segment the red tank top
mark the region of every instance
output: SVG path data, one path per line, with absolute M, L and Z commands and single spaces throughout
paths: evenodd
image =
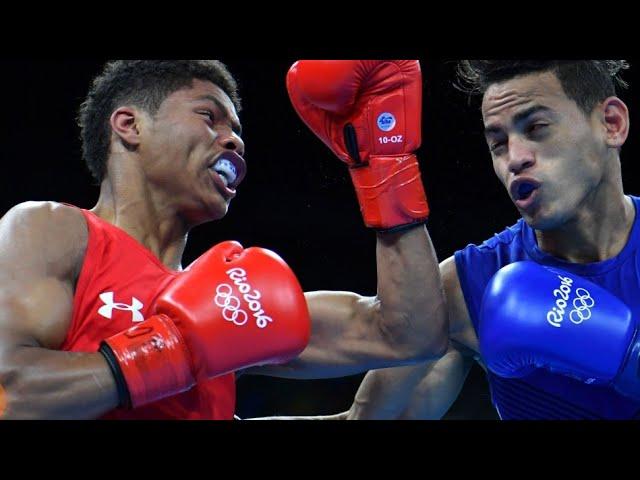
M 149 307 L 157 296 L 176 274 L 167 268 L 147 249 L 121 229 L 104 221 L 89 211 L 81 209 L 88 226 L 88 243 L 84 261 L 75 292 L 72 321 L 61 350 L 79 352 L 96 352 L 102 340 L 129 328 L 150 315 Z M 232 420 L 235 408 L 235 378 L 233 373 L 201 383 L 189 391 L 131 410 L 115 410 L 106 414 L 104 419 L 193 419 Z

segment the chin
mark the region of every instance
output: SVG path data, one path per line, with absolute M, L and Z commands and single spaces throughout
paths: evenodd
M 549 223 L 543 220 L 538 218 L 534 218 L 528 215 L 522 215 L 524 220 L 532 229 L 540 231 L 549 230 L 553 228 Z
M 223 219 L 227 214 L 229 205 L 225 203 L 224 205 L 217 205 L 209 211 L 207 217 L 205 221 L 214 221 Z
M 228 205 L 225 203 L 217 203 L 213 205 L 208 205 L 204 208 L 201 208 L 195 211 L 192 210 L 189 216 L 189 224 L 193 227 L 206 223 L 223 219 L 226 215 L 228 211 Z
M 541 231 L 547 231 L 556 230 L 566 223 L 567 219 L 557 213 L 539 210 L 533 214 L 522 214 L 522 217 L 531 228 Z
M 210 195 L 203 199 L 203 206 L 206 210 L 203 214 L 210 220 L 219 220 L 225 217 L 228 212 L 230 201 L 228 201 L 216 192 L 214 195 Z

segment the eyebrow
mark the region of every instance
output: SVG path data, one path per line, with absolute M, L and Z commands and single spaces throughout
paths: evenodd
M 535 114 L 540 112 L 553 114 L 553 110 L 548 107 L 540 105 L 535 105 L 524 110 L 518 113 L 514 116 L 513 123 L 517 124 L 522 122 L 529 117 Z M 501 129 L 495 126 L 489 126 L 484 129 L 485 136 L 491 134 L 498 133 Z
M 208 95 L 203 95 L 196 98 L 199 101 L 204 100 L 208 100 L 212 102 L 216 105 L 218 109 L 225 113 L 225 117 L 229 118 L 227 109 L 219 99 L 212 95 L 206 94 Z M 232 130 L 240 137 L 242 133 L 242 127 L 239 123 L 232 120 L 231 123 Z

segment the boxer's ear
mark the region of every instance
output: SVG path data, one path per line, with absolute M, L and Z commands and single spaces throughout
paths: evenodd
M 110 120 L 110 124 L 113 134 L 117 136 L 125 145 L 128 149 L 134 149 L 139 145 L 140 141 L 141 128 L 144 121 L 144 116 L 140 110 L 133 107 L 124 106 L 117 109 L 111 114 Z

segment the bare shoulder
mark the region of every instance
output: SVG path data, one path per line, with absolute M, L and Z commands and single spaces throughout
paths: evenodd
M 61 231 L 67 231 L 71 228 L 71 234 L 75 234 L 81 231 L 86 232 L 86 223 L 80 209 L 72 206 L 50 201 L 28 201 L 16 205 L 9 210 L 0 220 L 0 225 L 4 226 L 7 225 L 17 226 L 24 225 L 31 228 L 36 228 L 41 226 L 50 229 L 57 229 Z
M 18 342 L 24 345 L 38 345 L 48 348 L 58 348 L 64 340 L 71 318 L 76 277 L 84 258 L 88 236 L 86 222 L 81 212 L 76 208 L 52 202 L 27 202 L 15 206 L 0 219 L 0 345 Z
M 440 263 L 440 270 L 447 303 L 447 307 L 449 315 L 450 331 L 450 335 L 451 339 L 474 352 L 479 352 L 478 340 L 466 303 L 458 275 L 455 258 L 452 256 Z
M 0 265 L 5 268 L 19 260 L 21 272 L 45 269 L 44 274 L 61 278 L 73 274 L 84 255 L 88 238 L 88 230 L 84 217 L 78 208 L 54 202 L 25 202 L 12 207 L 0 220 Z

